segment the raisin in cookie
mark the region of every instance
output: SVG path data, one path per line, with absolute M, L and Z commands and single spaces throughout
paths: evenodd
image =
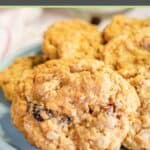
M 96 54 L 98 50 L 102 48 L 102 45 L 99 44 L 102 43 L 102 39 L 101 34 L 97 27 L 91 24 L 84 21 L 79 20 L 75 19 L 77 20 L 71 20 L 59 21 L 49 27 L 47 31 L 46 31 L 44 35 L 43 46 L 43 50 L 45 54 L 48 58 L 66 58 L 79 57 L 81 58 L 86 56 L 89 57 L 95 57 Z
M 150 146 L 150 53 L 142 48 L 136 45 L 143 42 L 138 37 L 139 42 L 135 43 L 135 36 L 132 35 L 134 34 L 125 34 L 117 37 L 113 39 L 105 46 L 105 50 L 103 52 L 103 61 L 113 69 L 117 71 L 125 78 L 130 82 L 130 84 L 134 86 L 137 92 L 140 99 L 141 105 L 141 106 L 138 110 L 138 114 L 135 118 L 131 118 L 131 127 L 127 137 L 125 141 L 124 140 L 124 144 L 128 149 L 137 150 L 149 150 Z
M 104 30 L 104 38 L 106 42 L 110 41 L 113 38 L 125 32 L 132 32 L 132 30 L 139 29 L 143 27 L 150 27 L 150 19 L 142 19 L 130 18 L 126 16 L 120 15 L 116 15 L 118 16 L 114 16 L 110 24 L 108 24 Z
M 42 56 L 40 55 L 36 56 L 32 56 L 20 58 L 18 58 L 5 70 L 1 72 L 0 73 L 0 85 L 3 90 L 5 95 L 7 99 L 11 101 L 11 100 L 15 99 L 13 98 L 15 95 L 15 89 L 18 81 L 22 76 L 26 74 L 25 71 L 32 68 L 43 61 L 44 60 Z
M 19 82 L 18 87 L 18 98 L 12 103 L 11 114 L 13 124 L 20 130 L 21 130 L 28 140 L 37 147 L 43 150 L 85 150 L 119 150 L 120 147 L 123 140 L 127 135 L 129 128 L 129 118 L 134 116 L 138 107 L 140 105 L 138 97 L 133 87 L 117 73 L 108 68 L 100 61 L 92 59 L 75 59 L 69 60 L 60 59 L 58 60 L 51 60 L 34 68 L 28 75 Z

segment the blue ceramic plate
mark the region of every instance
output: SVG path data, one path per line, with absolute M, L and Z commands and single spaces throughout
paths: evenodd
M 37 149 L 30 145 L 26 140 L 22 134 L 11 124 L 10 118 L 9 107 L 10 109 L 10 104 L 5 98 L 1 90 L 0 91 L 0 150 L 37 150 Z M 41 47 L 40 44 L 38 44 L 36 45 L 31 47 L 24 50 L 19 51 L 18 53 L 7 57 L 3 62 L 0 62 L 0 70 L 2 70 L 6 68 L 15 58 L 22 56 L 33 55 L 38 53 L 41 51 Z M 123 150 L 125 149 L 120 149 Z

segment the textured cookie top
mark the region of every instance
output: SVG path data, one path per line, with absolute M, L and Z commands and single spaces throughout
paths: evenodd
M 150 66 L 143 66 L 137 71 L 135 76 L 128 79 L 128 80 L 135 88 L 137 92 L 141 102 L 141 106 L 138 111 L 139 113 L 139 115 L 135 118 L 133 119 L 132 128 L 130 128 L 130 131 L 127 136 L 125 141 L 124 142 L 124 146 L 125 144 L 127 148 L 135 150 L 140 149 L 142 149 L 149 150 L 150 146 Z
M 140 30 L 135 31 L 131 33 L 128 33 L 120 35 L 113 39 L 107 44 L 106 45 L 104 49 L 106 49 L 102 52 L 103 54 L 103 60 L 104 60 L 106 64 L 110 65 L 112 68 L 116 70 L 120 73 L 127 78 L 136 75 L 136 73 L 141 66 L 149 66 L 150 64 L 150 50 L 149 52 L 150 46 L 149 47 L 150 41 L 150 29 L 148 26 L 147 28 L 143 28 Z
M 150 52 L 150 26 L 148 27 L 143 27 L 137 30 L 135 30 L 131 32 L 132 34 L 133 40 L 134 38 L 134 43 L 137 47 L 139 49 L 146 50 Z
M 123 144 L 129 149 L 138 150 L 139 149 L 149 150 L 150 144 L 150 55 L 149 46 L 150 28 L 146 27 L 139 30 L 133 32 L 120 35 L 112 39 L 106 46 L 103 52 L 103 61 L 113 69 L 117 71 L 131 83 L 135 88 L 137 92 L 140 99 L 141 105 L 141 106 L 138 110 L 139 115 L 131 119 L 131 125 L 130 130 L 126 139 Z
M 19 96 L 17 101 L 13 103 L 12 110 L 12 115 L 13 123 L 24 132 L 27 138 L 35 144 L 35 145 L 43 150 L 56 149 L 60 148 L 64 150 L 70 149 L 73 150 L 79 149 L 88 150 L 101 150 L 105 149 L 112 150 L 119 150 L 122 141 L 125 137 L 128 131 L 128 117 L 134 115 L 139 104 L 139 100 L 133 87 L 128 84 L 122 77 L 105 66 L 102 62 L 91 59 L 83 59 L 81 60 L 74 59 L 70 60 L 57 60 L 49 61 L 44 64 L 38 66 L 24 79 L 19 84 Z M 17 112 L 21 112 L 18 116 Z
M 2 88 L 7 99 L 11 101 L 13 100 L 15 95 L 16 95 L 15 90 L 17 83 L 19 79 L 26 75 L 26 71 L 29 69 L 31 69 L 38 64 L 43 62 L 43 59 L 41 55 L 36 55 L 38 56 L 32 56 L 20 58 L 17 58 L 8 68 L 1 72 L 0 73 L 0 85 Z
M 102 43 L 102 39 L 101 34 L 97 27 L 91 24 L 80 20 L 77 19 L 73 20 L 59 21 L 49 27 L 47 31 L 46 31 L 44 35 L 43 46 L 43 50 L 46 56 L 50 58 L 64 58 L 81 57 L 79 58 L 86 57 L 95 57 L 95 56 L 97 52 L 101 47 L 100 43 Z
M 108 24 L 104 30 L 104 38 L 106 42 L 110 41 L 113 38 L 125 32 L 133 32 L 131 31 L 135 30 L 145 27 L 150 27 L 150 19 L 142 19 L 130 18 L 126 16 L 120 15 L 116 15 L 118 16 L 114 16 L 110 24 Z

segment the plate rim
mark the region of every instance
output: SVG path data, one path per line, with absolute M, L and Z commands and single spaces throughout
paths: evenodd
M 21 56 L 27 56 L 31 54 L 40 52 L 42 50 L 41 45 L 41 43 L 35 43 L 37 44 L 33 44 L 25 47 L 21 49 L 16 51 L 13 53 L 7 55 L 0 63 L 0 71 L 1 71 L 7 67 L 8 67 L 11 62 L 17 58 Z

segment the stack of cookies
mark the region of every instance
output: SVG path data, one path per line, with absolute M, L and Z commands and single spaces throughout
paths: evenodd
M 42 150 L 118 150 L 123 146 L 129 150 L 150 150 L 150 19 L 137 19 L 119 15 L 114 17 L 111 23 L 107 25 L 103 32 L 99 31 L 97 27 L 89 23 L 79 20 L 73 20 L 59 21 L 49 27 L 44 35 L 42 47 L 42 53 L 34 56 L 30 56 L 22 58 L 17 58 L 14 63 L 10 65 L 7 69 L 0 73 L 0 84 L 7 99 L 11 101 L 11 116 L 12 122 L 24 135 L 31 144 Z

